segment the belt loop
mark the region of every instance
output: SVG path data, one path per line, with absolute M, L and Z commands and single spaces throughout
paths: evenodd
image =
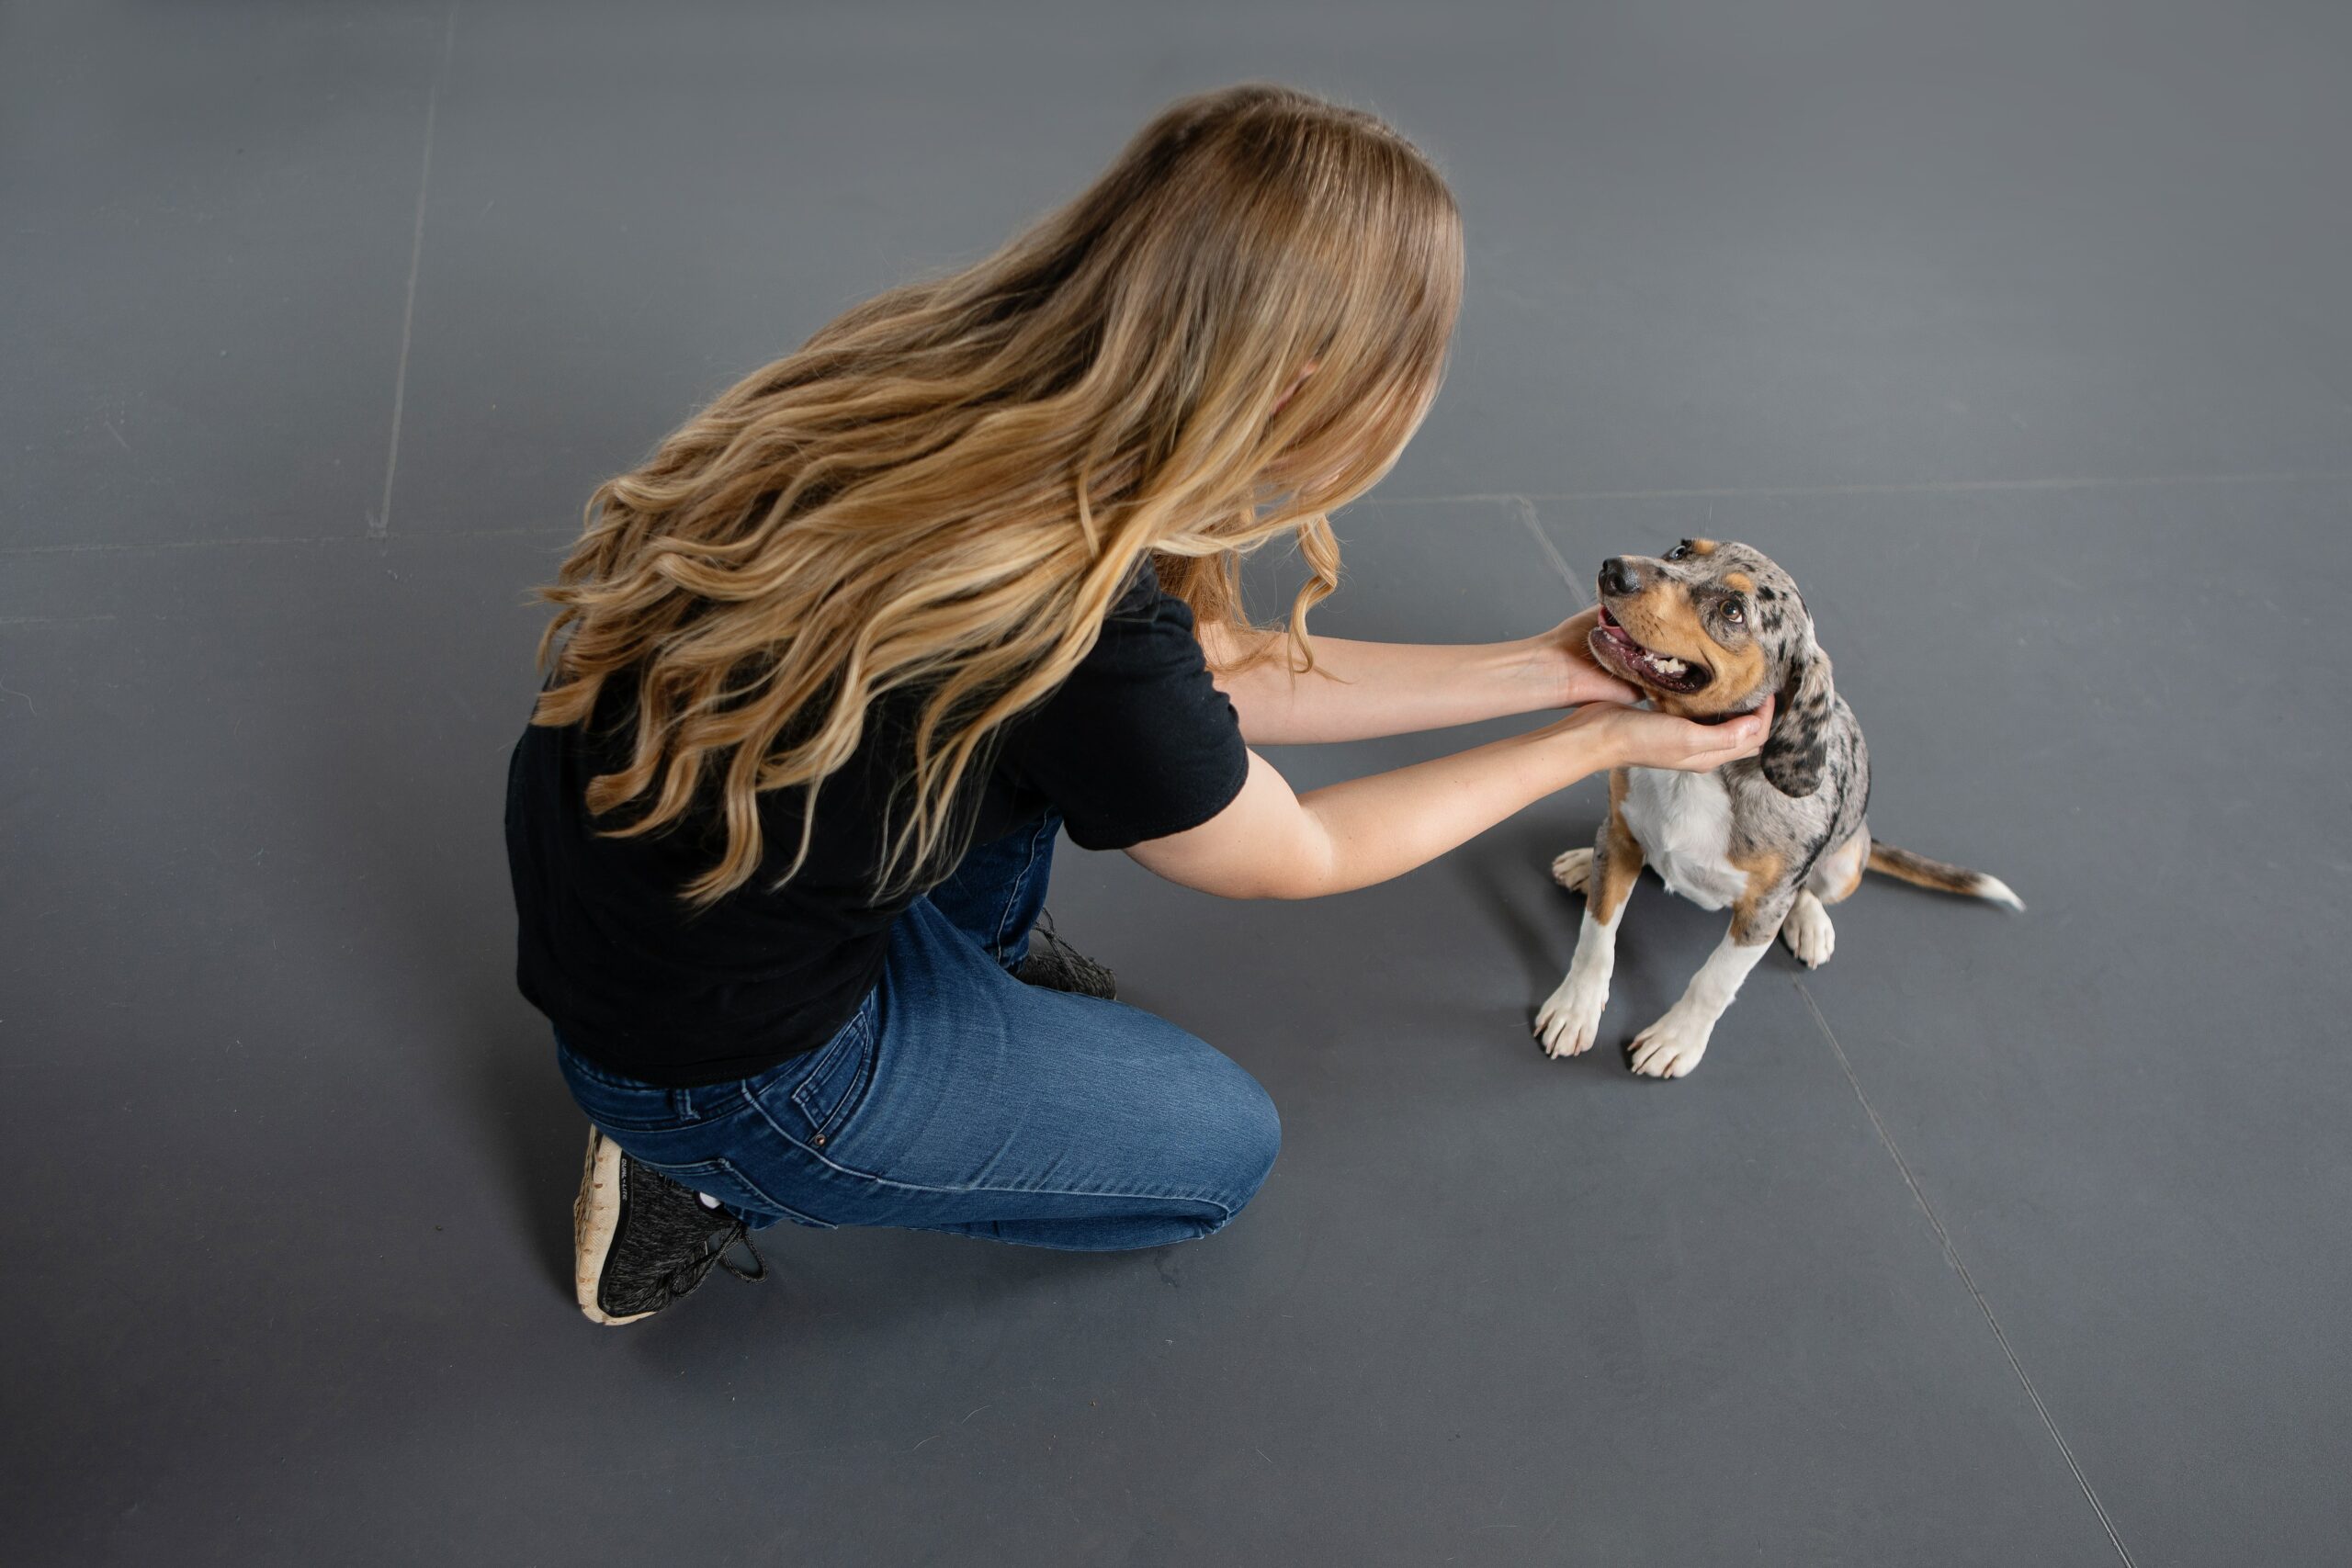
M 672 1089 L 672 1109 L 673 1113 L 682 1120 L 693 1120 L 694 1111 L 691 1090 L 682 1086 Z

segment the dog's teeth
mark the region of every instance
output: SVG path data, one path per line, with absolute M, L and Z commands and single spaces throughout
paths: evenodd
M 1685 662 L 1679 658 L 1664 657 L 1655 657 L 1653 661 L 1657 669 L 1664 674 L 1679 676 L 1683 673 L 1686 668 Z

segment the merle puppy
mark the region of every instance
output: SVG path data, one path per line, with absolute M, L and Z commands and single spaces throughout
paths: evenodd
M 2023 908 L 1999 879 L 1873 842 L 1864 818 L 1871 788 L 1867 749 L 1852 711 L 1836 692 L 1804 603 L 1788 574 L 1759 552 L 1743 544 L 1686 538 L 1662 558 L 1612 557 L 1600 570 L 1600 616 L 1589 646 L 1603 667 L 1639 687 L 1657 709 L 1703 721 L 1750 712 L 1776 694 L 1774 725 L 1759 755 L 1703 773 L 1635 768 L 1611 772 L 1609 812 L 1593 847 L 1564 852 L 1553 864 L 1555 878 L 1588 899 L 1570 970 L 1538 1014 L 1534 1031 L 1551 1057 L 1577 1055 L 1595 1043 L 1613 966 L 1616 931 L 1628 895 L 1645 863 L 1669 889 L 1709 909 L 1732 908 L 1730 930 L 1675 1004 L 1631 1043 L 1634 1070 L 1657 1078 L 1686 1077 L 1702 1060 L 1714 1026 L 1777 931 L 1802 963 L 1815 967 L 1830 956 L 1835 934 L 1826 909 L 1857 889 L 1866 867 L 1919 886 Z

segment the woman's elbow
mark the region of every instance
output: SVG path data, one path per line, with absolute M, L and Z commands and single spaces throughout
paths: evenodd
M 1238 890 L 1227 893 L 1227 897 L 1261 900 L 1296 901 L 1319 897 L 1336 890 L 1335 870 L 1328 854 L 1317 852 L 1303 852 L 1282 857 L 1267 857 L 1241 869 L 1238 877 Z
M 1293 901 L 1317 897 L 1331 890 L 1328 871 L 1310 857 L 1263 855 L 1247 856 L 1204 863 L 1188 861 L 1188 857 L 1151 852 L 1151 846 L 1138 846 L 1130 855 L 1157 875 L 1188 888 L 1228 899 L 1256 901 Z

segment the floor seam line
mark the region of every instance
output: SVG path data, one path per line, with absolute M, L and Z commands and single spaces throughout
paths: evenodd
M 1897 482 L 1781 487 L 1699 487 L 1603 490 L 1555 492 L 1482 492 L 1396 497 L 1364 496 L 1351 506 L 1434 504 L 1458 502 L 1576 502 L 1616 501 L 1816 497 L 1881 494 L 1919 494 L 2185 487 L 2205 485 L 2316 483 L 2352 479 L 2352 471 L 2313 470 L 2199 475 L 2078 477 L 2039 479 Z
M 1589 606 L 1591 601 L 1581 581 L 1571 570 L 1565 559 L 1542 525 L 1537 509 L 1531 499 L 1523 495 L 1513 494 L 1505 498 L 1512 504 L 1520 518 L 1553 568 L 1582 604 Z
M 1801 979 L 1791 983 L 1805 1004 L 1884 1149 L 1888 1153 L 1937 1238 L 1949 1263 L 1984 1317 L 2000 1349 L 2125 1567 L 2136 1568 L 2136 1563 L 2003 1330 L 1987 1299 L 1973 1280 L 1949 1234 L 1873 1106 L 1870 1102 L 1848 1057 L 1818 1004 Z
M 429 86 L 417 199 L 398 363 L 385 479 L 379 508 L 368 521 L 367 536 L 379 540 L 388 535 L 404 408 L 405 382 L 410 358 L 416 294 L 425 222 L 430 177 L 437 118 L 437 101 L 451 57 L 458 10 L 458 0 L 452 0 L 445 25 L 442 52 Z
M 2331 482 L 2352 480 L 2352 472 L 2316 471 L 2304 473 L 2259 474 L 2132 479 L 1967 481 L 1956 484 L 1894 485 L 1781 489 L 1659 490 L 1544 493 L 1523 492 L 1480 492 L 1419 497 L 1365 497 L 1351 503 L 1351 508 L 1468 502 L 1510 502 L 1535 538 L 1557 573 L 1589 604 L 1585 585 L 1570 570 L 1540 525 L 1536 503 L 1624 499 L 1708 498 L 1919 492 L 1956 490 L 2128 488 L 2173 484 Z M 127 541 L 0 546 L 0 557 L 75 553 L 130 553 L 142 550 L 345 543 L 349 536 L 236 536 L 210 539 Z M 571 525 L 533 525 L 493 529 L 466 529 L 411 537 L 434 540 L 537 534 L 572 536 L 578 531 Z M 368 537 L 380 540 L 388 528 L 392 465 L 388 461 L 385 516 L 370 518 Z M 403 349 L 395 396 L 395 434 L 403 396 L 407 331 L 404 326 Z

